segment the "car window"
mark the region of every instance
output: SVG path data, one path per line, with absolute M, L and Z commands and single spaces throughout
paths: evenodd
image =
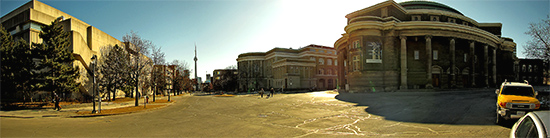
M 534 96 L 534 93 L 532 88 L 530 87 L 513 86 L 512 86 L 508 86 L 504 87 L 501 93 L 502 94 L 507 95 L 511 95 L 528 96 Z
M 538 137 L 538 132 L 535 125 L 533 121 L 530 117 L 527 117 L 519 124 L 515 133 L 516 137 L 521 138 L 525 138 Z

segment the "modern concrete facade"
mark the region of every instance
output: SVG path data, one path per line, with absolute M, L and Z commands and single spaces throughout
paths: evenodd
M 479 87 L 491 87 L 506 79 L 514 79 L 514 66 L 518 63 L 515 54 L 516 44 L 512 39 L 501 36 L 502 23 L 480 23 L 464 15 L 457 10 L 443 4 L 429 1 L 412 1 L 397 3 L 393 0 L 389 0 L 351 13 L 346 16 L 348 23 L 345 27 L 345 33 L 333 44 L 338 54 L 338 62 L 343 63 L 338 65 L 339 74 L 338 75 L 340 91 L 355 92 L 368 92 L 391 91 L 410 89 L 417 89 Z
M 80 68 L 80 78 L 77 82 L 81 84 L 80 89 L 81 94 L 88 93 L 92 88 L 90 76 L 88 75 L 87 71 L 91 62 L 91 58 L 93 55 L 102 56 L 98 53 L 102 47 L 107 46 L 122 45 L 121 41 L 82 21 L 70 15 L 41 2 L 33 0 L 7 14 L 0 19 L 3 27 L 14 36 L 15 39 L 23 39 L 30 43 L 41 43 L 42 41 L 38 34 L 42 31 L 40 26 L 50 25 L 53 20 L 61 20 L 59 24 L 63 25 L 63 29 L 70 34 L 70 37 L 72 52 L 76 59 L 73 63 L 73 66 Z M 79 96 L 78 94 L 74 93 L 73 96 Z
M 316 45 L 308 45 L 308 46 L 297 49 L 276 48 L 272 49 L 267 52 L 257 52 L 240 54 L 237 59 L 238 64 L 239 84 L 239 90 L 244 91 L 249 89 L 272 88 L 295 89 L 319 89 L 323 90 L 328 89 L 335 89 L 337 80 L 336 78 L 338 61 L 336 59 L 336 51 L 331 47 Z

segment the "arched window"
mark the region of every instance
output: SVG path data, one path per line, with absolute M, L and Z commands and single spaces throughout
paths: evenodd
M 321 75 L 323 74 L 323 69 L 319 69 L 318 74 Z
M 327 59 L 327 65 L 332 65 L 332 59 Z
M 319 59 L 319 65 L 323 65 L 324 63 L 324 59 L 320 58 Z

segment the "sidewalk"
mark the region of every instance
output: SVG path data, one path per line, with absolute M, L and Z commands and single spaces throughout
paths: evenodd
M 122 114 L 126 114 L 127 113 L 106 114 L 79 114 L 78 112 L 82 113 L 83 112 L 91 112 L 93 109 L 93 103 L 82 103 L 78 104 L 62 106 L 62 108 L 59 112 L 50 108 L 46 109 L 30 109 L 7 111 L 0 111 L 0 117 L 17 118 L 32 118 L 55 117 L 72 117 L 70 118 L 79 117 L 87 117 L 104 116 Z M 113 102 L 109 102 L 103 101 L 101 104 L 101 109 L 104 110 L 129 107 L 134 107 L 136 101 L 132 101 L 120 102 L 121 103 Z M 150 97 L 148 105 L 157 105 L 172 104 L 170 103 L 152 103 L 152 97 Z M 177 96 L 171 96 L 171 100 L 172 99 L 185 96 L 189 96 L 189 94 L 182 94 Z M 162 96 L 160 97 L 156 97 L 156 100 L 166 100 L 169 98 L 166 96 Z M 142 97 L 139 101 L 139 105 L 141 106 L 144 104 L 144 100 Z M 96 110 L 99 110 L 99 103 L 96 103 Z M 128 113 L 132 112 L 127 112 Z

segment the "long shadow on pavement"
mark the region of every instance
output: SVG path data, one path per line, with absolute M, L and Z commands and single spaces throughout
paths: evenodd
M 489 125 L 495 125 L 494 121 L 496 116 L 495 109 L 496 96 L 492 92 L 468 91 L 462 92 L 402 92 L 380 93 L 341 93 L 334 98 L 343 101 L 357 103 L 357 106 L 366 106 L 365 111 L 370 114 L 381 116 L 388 120 L 403 122 L 423 123 L 432 124 Z M 510 123 L 505 125 L 505 127 L 511 127 Z

